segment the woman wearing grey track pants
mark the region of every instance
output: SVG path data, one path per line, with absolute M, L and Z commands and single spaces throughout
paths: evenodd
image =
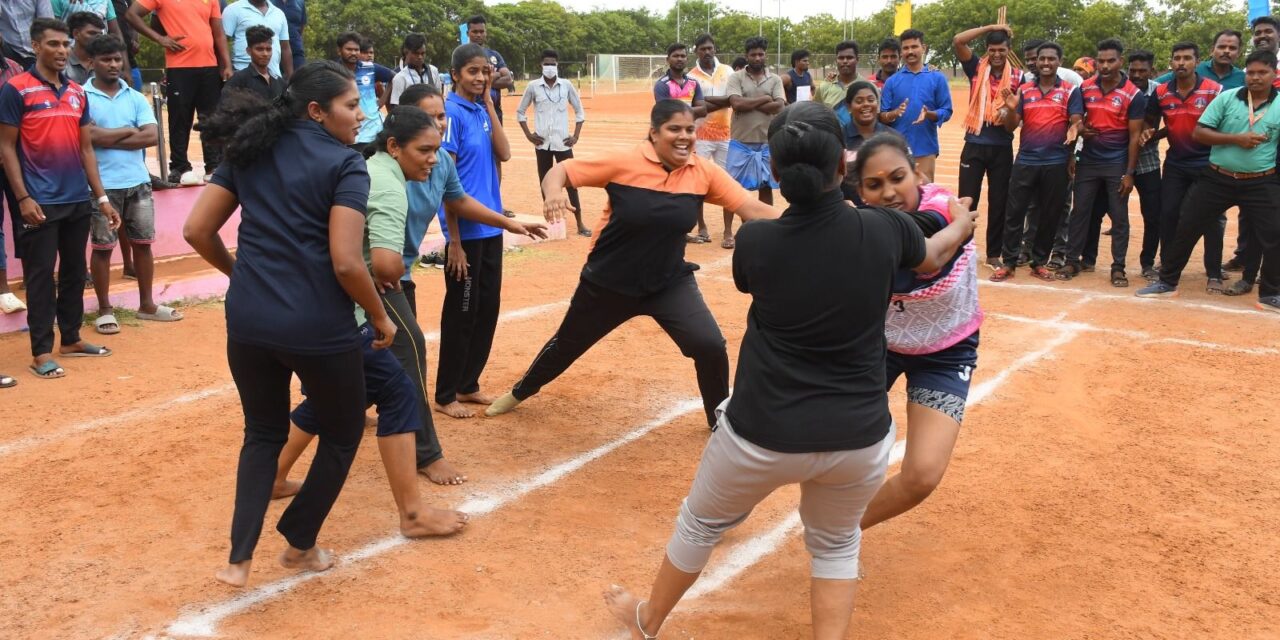
M 954 223 L 927 240 L 908 216 L 888 209 L 855 209 L 843 200 L 839 187 L 845 173 L 842 130 L 833 113 L 820 103 L 804 102 L 787 107 L 770 125 L 769 145 L 784 197 L 792 205 L 779 219 L 747 222 L 738 233 L 733 268 L 735 285 L 753 298 L 739 359 L 734 394 L 717 409 L 717 425 L 706 448 L 647 601 L 642 601 L 621 587 L 612 586 L 604 592 L 605 603 L 634 639 L 652 638 L 686 590 L 694 584 L 723 533 L 742 522 L 759 502 L 783 485 L 801 485 L 800 512 L 811 562 L 811 601 L 814 638 L 844 638 L 853 609 L 862 514 L 883 481 L 895 434 L 885 389 L 885 320 L 894 272 L 900 267 L 928 273 L 939 269 L 972 234 L 975 216 L 961 200 L 950 200 Z

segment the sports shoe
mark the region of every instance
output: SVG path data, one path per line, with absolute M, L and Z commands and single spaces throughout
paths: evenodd
M 1257 308 L 1261 310 L 1268 311 L 1276 313 L 1280 313 L 1280 295 L 1274 295 L 1276 296 L 1260 297 L 1257 303 Z
M 1173 297 L 1177 296 L 1177 288 L 1162 282 L 1158 281 L 1138 290 L 1135 294 L 1137 297 L 1148 298 L 1158 298 Z
M 193 171 L 189 171 L 182 174 L 179 181 L 182 186 L 197 186 L 205 184 L 203 177 L 203 174 Z
M 15 313 L 27 309 L 25 303 L 10 292 L 0 294 L 0 312 L 6 314 Z

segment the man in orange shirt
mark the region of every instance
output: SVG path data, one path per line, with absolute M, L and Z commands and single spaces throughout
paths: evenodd
M 695 40 L 696 63 L 687 75 L 700 84 L 707 113 L 705 117 L 698 120 L 695 147 L 696 154 L 712 160 L 723 169 L 726 165 L 730 135 L 731 111 L 726 90 L 729 77 L 734 71 L 729 65 L 720 63 L 716 57 L 716 45 L 711 35 L 702 33 Z M 724 214 L 724 231 L 722 247 L 733 248 L 734 237 L 732 229 L 734 215 L 726 210 Z M 690 237 L 699 243 L 711 240 L 704 216 L 700 211 L 698 226 L 698 236 Z
M 165 50 L 166 76 L 169 120 L 170 170 L 169 181 L 176 184 L 182 182 L 182 176 L 193 169 L 187 155 L 190 133 L 196 112 L 202 120 L 211 116 L 218 106 L 222 85 L 233 73 L 221 16 L 221 8 L 218 0 L 135 0 L 126 15 L 126 20 L 137 32 L 161 45 Z M 221 156 L 218 147 L 201 140 L 205 166 L 203 172 L 189 178 L 187 184 L 197 184 L 213 173 Z M 161 34 L 152 29 L 144 18 L 152 12 L 156 13 L 165 32 Z

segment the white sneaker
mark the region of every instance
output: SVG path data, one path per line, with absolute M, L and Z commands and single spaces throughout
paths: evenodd
M 6 314 L 14 313 L 27 309 L 26 305 L 12 293 L 8 293 L 0 294 L 0 311 Z
M 196 186 L 205 184 L 203 177 L 203 175 L 194 171 L 190 171 L 183 173 L 180 179 L 180 185 L 185 186 Z

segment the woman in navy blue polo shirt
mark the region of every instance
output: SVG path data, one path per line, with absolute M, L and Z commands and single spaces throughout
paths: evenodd
M 333 566 L 330 552 L 315 547 L 318 532 L 342 488 L 362 436 L 366 403 L 361 344 L 352 299 L 364 308 L 375 331 L 374 348 L 387 348 L 397 330 L 387 315 L 361 254 L 370 181 L 364 159 L 345 145 L 353 144 L 363 118 L 353 75 L 335 62 L 312 62 L 296 72 L 283 97 L 270 107 L 257 96 L 245 95 L 227 99 L 201 132 L 225 141 L 225 158 L 192 210 L 183 234 L 199 254 L 231 279 L 226 301 L 229 365 L 241 397 L 246 431 L 239 459 L 229 565 L 217 573 L 218 580 L 237 587 L 245 585 L 271 494 L 279 455 L 289 433 L 290 379 L 296 373 L 316 408 L 319 443 L 314 462 L 301 489 L 276 525 L 290 545 L 279 559 L 285 567 L 320 571 Z M 233 258 L 217 233 L 239 206 L 241 210 L 237 253 Z
M 475 414 L 462 403 L 489 404 L 491 399 L 480 393 L 479 380 L 490 353 L 499 313 L 503 254 L 503 229 L 482 223 L 458 218 L 444 210 L 439 216 L 447 239 L 446 256 L 450 273 L 462 273 L 461 277 L 447 277 L 440 328 L 440 351 L 435 399 L 437 410 L 455 418 L 468 418 Z M 510 147 L 497 115 L 490 90 L 494 72 L 484 48 L 468 43 L 455 49 L 452 56 L 453 91 L 446 100 L 447 125 L 441 146 L 454 158 L 463 190 L 490 210 L 503 212 L 498 163 L 510 160 Z

